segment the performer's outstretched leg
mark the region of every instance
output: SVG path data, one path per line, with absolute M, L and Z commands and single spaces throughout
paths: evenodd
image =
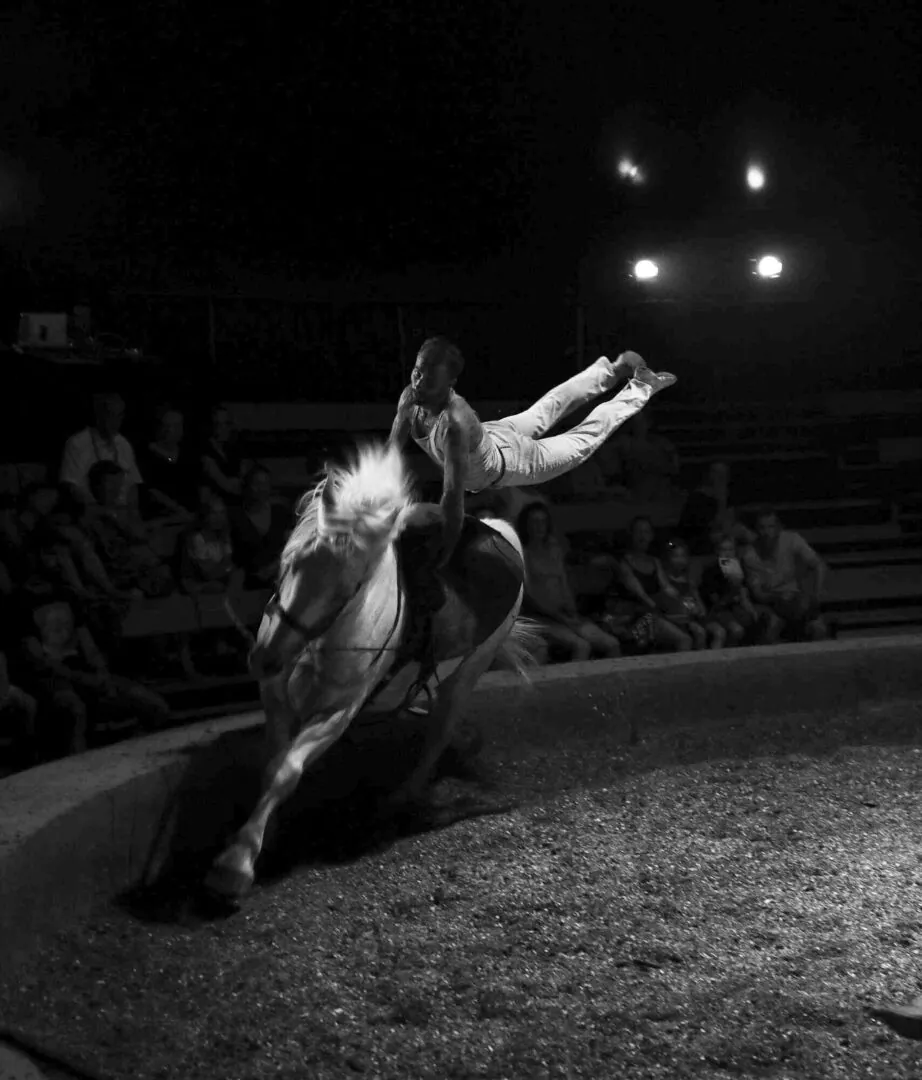
M 602 356 L 578 374 L 552 389 L 527 410 L 495 422 L 511 428 L 518 434 L 536 439 L 541 437 L 562 419 L 577 408 L 614 389 L 620 379 L 631 377 L 638 368 L 645 366 L 642 358 L 636 353 L 629 351 L 622 354 L 613 362 Z
M 624 423 L 641 410 L 655 393 L 675 383 L 677 378 L 669 373 L 655 373 L 646 368 L 640 368 L 627 386 L 611 400 L 601 403 L 579 424 L 562 434 L 544 439 L 520 438 L 515 431 L 502 429 L 503 421 L 497 422 L 495 430 L 490 422 L 485 424 L 502 450 L 507 470 L 497 483 L 498 487 L 525 486 L 547 482 L 576 468 L 589 458 Z

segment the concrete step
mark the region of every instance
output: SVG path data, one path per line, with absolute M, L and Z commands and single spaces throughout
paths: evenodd
M 922 632 L 922 620 L 918 623 L 913 623 L 872 627 L 840 629 L 836 636 L 838 640 L 860 639 L 915 634 Z
M 877 548 L 864 551 L 842 551 L 823 555 L 829 568 L 842 568 L 864 566 L 881 566 L 911 564 L 918 564 L 920 576 L 922 579 L 922 547 L 908 546 L 904 548 L 895 547 Z
M 846 611 L 835 613 L 834 618 L 839 627 L 844 630 L 855 630 L 861 628 L 876 628 L 897 627 L 910 628 L 922 623 L 922 604 L 901 607 Z

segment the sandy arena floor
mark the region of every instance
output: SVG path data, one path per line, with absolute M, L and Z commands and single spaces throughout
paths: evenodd
M 922 986 L 922 833 L 922 703 L 902 701 L 839 712 L 652 728 L 629 746 L 625 726 L 597 712 L 570 720 L 557 693 L 519 698 L 510 691 L 507 707 L 516 717 L 491 735 L 488 715 L 473 716 L 487 735 L 476 778 L 444 777 L 433 791 L 432 806 L 376 845 L 340 805 L 302 819 L 302 839 L 294 840 L 290 823 L 270 871 L 240 911 L 224 917 L 202 912 L 182 883 L 143 917 L 113 904 L 53 942 L 14 986 L 0 986 L 0 1023 L 82 1062 L 93 1075 L 131 1080 L 260 1080 L 264 1078 L 564 1078 L 905 1078 L 921 1076 L 917 1044 L 902 1040 L 863 1012 L 872 1000 L 914 998 Z

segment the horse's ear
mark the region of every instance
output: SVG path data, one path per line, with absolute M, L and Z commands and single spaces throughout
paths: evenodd
M 329 479 L 324 481 L 321 493 L 321 501 L 323 509 L 328 512 L 332 511 L 335 506 L 335 501 L 333 489 Z

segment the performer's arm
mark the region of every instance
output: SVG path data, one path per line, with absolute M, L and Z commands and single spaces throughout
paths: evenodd
M 464 521 L 464 479 L 469 453 L 469 441 L 466 427 L 452 418 L 449 424 L 444 449 L 445 454 L 443 488 L 441 507 L 444 516 L 443 537 L 443 546 L 438 565 L 440 569 L 447 564 L 458 542 Z
M 409 438 L 411 429 L 412 409 L 412 391 L 409 386 L 404 389 L 399 400 L 395 417 L 393 422 L 387 445 L 401 450 Z

